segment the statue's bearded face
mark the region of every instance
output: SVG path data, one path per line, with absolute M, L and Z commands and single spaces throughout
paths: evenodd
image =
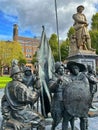
M 23 80 L 23 78 L 24 74 L 22 73 L 18 73 L 14 75 L 13 74 L 13 78 L 14 80 L 22 82 Z
M 77 8 L 77 12 L 82 13 L 84 9 L 81 7 L 78 9 Z
M 32 74 L 30 70 L 26 71 L 25 72 L 26 77 L 27 76 L 31 76 Z
M 79 67 L 77 66 L 73 66 L 72 68 L 72 72 L 74 75 L 78 75 L 79 71 Z

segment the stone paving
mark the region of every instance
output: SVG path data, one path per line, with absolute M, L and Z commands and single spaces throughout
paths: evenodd
M 98 116 L 94 117 L 89 117 L 88 120 L 89 129 L 87 130 L 98 130 Z M 80 130 L 79 125 L 79 119 L 76 119 L 75 122 L 76 130 Z M 50 125 L 49 123 L 46 127 L 46 130 L 50 130 L 51 124 L 51 120 L 52 119 L 48 119 L 48 120 L 50 123 Z M 4 90 L 1 89 L 0 92 L 0 107 L 1 105 L 1 99 L 3 95 Z M 95 100 L 97 101 L 92 104 L 98 108 L 98 103 L 97 99 Z M 61 123 L 57 126 L 56 130 L 61 130 Z M 0 126 L 1 124 L 2 118 L 1 111 L 1 107 L 0 109 Z M 98 92 L 96 95 L 96 99 L 97 97 L 98 99 L 98 94 L 97 96 Z M 70 124 L 69 126 L 69 130 L 70 130 Z

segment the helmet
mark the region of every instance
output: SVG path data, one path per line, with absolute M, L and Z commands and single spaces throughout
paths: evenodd
M 15 65 L 17 66 L 12 67 L 11 70 L 11 77 L 15 74 L 22 72 L 19 67 L 20 66 Z
M 12 66 L 15 67 L 13 66 L 18 65 L 18 60 L 17 59 L 13 59 L 12 62 Z

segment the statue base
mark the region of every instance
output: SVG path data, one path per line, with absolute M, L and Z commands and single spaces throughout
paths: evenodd
M 85 64 L 87 67 L 87 65 L 91 65 L 96 72 L 96 58 L 98 58 L 98 56 L 95 51 L 85 50 L 74 50 L 76 51 L 71 51 L 69 52 L 69 56 L 67 58 L 68 61 L 72 60 L 73 61 Z
M 82 54 L 88 55 L 88 54 L 92 55 L 96 55 L 96 51 L 87 50 L 79 49 L 75 49 L 77 50 L 72 50 L 69 52 L 69 56 L 72 56 L 78 54 L 84 55 Z

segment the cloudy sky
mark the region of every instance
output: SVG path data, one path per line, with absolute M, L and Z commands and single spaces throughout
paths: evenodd
M 19 28 L 19 35 L 24 36 L 30 37 L 39 36 L 41 35 L 42 27 L 42 25 L 44 25 L 46 30 L 47 37 L 51 37 L 49 36 L 53 33 L 56 33 L 56 25 L 55 6 L 55 0 L 0 0 L 0 40 L 12 40 L 12 36 L 13 24 L 18 24 Z M 59 25 L 59 35 L 60 39 L 65 39 L 68 31 L 71 26 L 73 26 L 74 20 L 73 22 L 72 15 L 77 12 L 76 11 L 77 6 L 82 5 L 86 8 L 85 9 L 84 12 L 87 18 L 89 25 L 89 29 L 90 27 L 92 15 L 98 12 L 98 0 L 56 0 L 57 2 L 58 17 Z

